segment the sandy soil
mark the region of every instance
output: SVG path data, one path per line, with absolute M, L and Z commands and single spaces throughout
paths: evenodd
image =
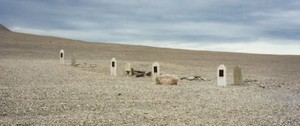
M 199 51 L 193 51 L 122 45 L 89 43 L 59 38 L 38 36 L 4 31 L 0 31 L 0 124 L 5 125 L 110 125 L 300 125 L 300 56 L 285 56 L 245 54 Z M 161 65 L 161 74 L 175 74 L 180 77 L 198 75 L 211 81 L 181 81 L 175 86 L 166 86 L 156 85 L 151 78 L 137 78 L 124 76 L 122 69 L 126 62 L 130 62 L 135 69 L 149 71 L 151 70 L 151 64 L 156 61 Z M 225 64 L 228 71 L 228 87 L 219 87 L 216 83 L 216 71 L 218 64 Z M 241 86 L 230 85 L 232 81 L 232 70 L 235 65 L 239 65 L 243 68 L 244 80 L 250 80 Z M 109 69 L 111 57 L 116 57 L 118 64 L 118 77 L 111 77 Z M 66 54 L 66 65 L 59 65 L 59 49 L 64 49 Z M 79 68 L 70 66 L 72 53 L 77 54 L 77 62 L 81 64 Z

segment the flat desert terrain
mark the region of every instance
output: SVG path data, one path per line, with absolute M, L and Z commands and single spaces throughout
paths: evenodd
M 92 43 L 53 37 L 40 36 L 13 32 L 1 28 L 0 36 L 0 125 L 7 125 L 126 125 L 130 126 L 135 125 L 241 125 L 300 125 L 300 56 L 293 56 L 265 55 L 184 50 L 113 44 L 97 43 Z M 124 75 L 123 67 L 128 61 L 135 70 L 150 71 L 152 63 L 156 61 L 160 63 L 160 73 L 165 74 L 174 74 L 180 77 L 196 76 L 204 77 L 205 81 L 196 81 L 180 80 L 177 85 L 156 85 L 151 77 L 129 77 Z M 227 68 L 227 87 L 221 87 L 217 85 L 217 67 L 223 63 Z M 238 64 L 243 71 L 244 84 L 239 86 L 233 85 L 233 69 Z M 117 60 L 118 70 L 117 77 L 110 76 L 110 61 L 114 56 Z M 65 64 L 59 64 L 59 49 L 65 49 Z M 78 66 L 74 68 L 71 64 L 71 54 L 76 54 Z

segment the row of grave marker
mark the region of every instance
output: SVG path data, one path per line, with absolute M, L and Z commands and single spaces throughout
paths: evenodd
M 220 86 L 226 86 L 227 84 L 227 77 L 226 70 L 227 72 L 225 65 L 222 64 L 218 66 L 217 71 L 217 84 Z M 233 74 L 234 82 L 235 85 L 239 85 L 242 84 L 243 80 L 242 75 L 242 71 L 240 67 L 236 66 L 233 70 Z M 160 75 L 160 69 L 159 64 L 158 62 L 154 62 L 152 65 L 152 75 L 153 79 Z M 117 76 L 117 63 L 116 58 L 112 58 L 110 67 L 111 75 L 112 76 Z M 60 52 L 60 64 L 64 64 L 64 50 L 61 49 Z M 127 63 L 126 65 L 128 65 Z

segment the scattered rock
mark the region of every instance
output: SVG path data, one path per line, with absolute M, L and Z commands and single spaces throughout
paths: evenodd
M 145 74 L 143 73 L 137 73 L 136 72 L 135 77 L 145 77 Z
M 146 76 L 151 76 L 152 75 L 151 71 L 147 72 L 146 71 Z
M 211 81 L 207 79 L 200 76 L 190 76 L 188 77 L 184 77 L 180 78 L 180 80 L 184 80 L 195 81 Z
M 130 63 L 126 63 L 124 67 L 125 75 L 139 77 L 151 76 L 151 72 L 142 71 L 138 70 L 135 70 L 132 68 Z
M 252 79 L 245 79 L 242 84 L 246 85 L 250 85 L 254 84 L 255 86 L 255 84 L 260 85 L 260 82 L 258 80 Z
M 245 79 L 243 82 L 244 85 L 251 85 L 255 86 L 256 85 L 261 88 L 266 88 L 266 84 L 265 86 L 266 83 L 263 83 L 255 79 Z
M 156 78 L 156 84 L 161 85 L 177 85 L 177 83 L 179 79 L 177 75 L 164 74 L 166 75 L 161 75 L 157 77 Z
M 132 75 L 136 77 L 140 77 L 151 76 L 151 71 L 148 72 L 144 71 L 135 70 L 133 69 Z
M 250 79 L 246 79 L 242 82 L 249 83 L 258 82 L 258 80 L 253 79 L 255 80 Z
M 264 88 L 266 87 L 262 84 L 260 84 L 259 87 Z

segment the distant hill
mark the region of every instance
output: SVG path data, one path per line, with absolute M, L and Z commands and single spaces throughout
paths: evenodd
M 8 58 L 31 59 L 53 59 L 57 60 L 59 51 L 60 49 L 64 49 L 65 53 L 68 58 L 74 53 L 76 53 L 78 59 L 93 59 L 110 60 L 113 56 L 120 60 L 133 61 L 153 62 L 156 61 L 185 65 L 190 62 L 195 61 L 200 62 L 198 63 L 189 64 L 192 65 L 199 66 L 199 64 L 207 64 L 211 66 L 217 66 L 221 64 L 230 64 L 232 65 L 250 63 L 255 64 L 259 58 L 259 62 L 272 62 L 277 61 L 277 58 L 288 58 L 283 62 L 296 62 L 295 59 L 300 59 L 299 56 L 284 56 L 268 55 L 252 54 L 234 53 L 224 52 L 202 51 L 189 50 L 177 49 L 159 48 L 146 46 L 128 45 L 108 43 L 96 43 L 49 36 L 34 35 L 32 34 L 14 32 L 14 31 L 9 32 L 10 30 L 4 26 L 0 24 L 0 62 L 2 58 L 8 59 Z
M 0 25 L 0 31 L 10 31 L 8 28 L 1 24 Z

